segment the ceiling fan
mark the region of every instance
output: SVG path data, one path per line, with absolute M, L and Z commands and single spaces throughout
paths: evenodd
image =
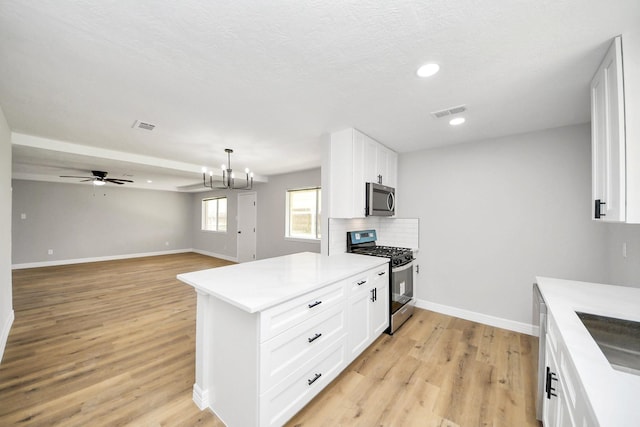
M 93 185 L 104 185 L 108 182 L 116 184 L 121 185 L 125 183 L 133 183 L 134 181 L 130 180 L 114 178 L 108 178 L 106 177 L 108 173 L 103 171 L 91 171 L 92 175 L 94 175 L 90 177 L 86 176 L 59 176 L 65 178 L 77 178 L 84 179 L 79 182 L 84 182 L 93 181 Z

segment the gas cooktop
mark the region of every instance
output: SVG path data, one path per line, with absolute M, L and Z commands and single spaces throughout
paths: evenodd
M 413 260 L 413 251 L 409 248 L 386 246 L 380 246 L 376 245 L 376 234 L 375 229 L 355 232 L 347 232 L 347 251 L 353 253 L 365 255 L 390 258 L 392 266 L 398 266 L 409 263 Z

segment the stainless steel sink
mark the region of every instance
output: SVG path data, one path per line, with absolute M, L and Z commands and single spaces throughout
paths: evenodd
M 576 313 L 603 353 L 613 368 L 622 371 L 638 375 L 640 375 L 640 322 L 614 318 L 579 312 Z

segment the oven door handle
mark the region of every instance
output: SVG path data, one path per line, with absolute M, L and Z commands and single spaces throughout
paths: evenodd
M 397 267 L 392 267 L 392 273 L 398 273 L 404 271 L 413 267 L 413 261 L 410 261 L 410 262 L 401 266 Z

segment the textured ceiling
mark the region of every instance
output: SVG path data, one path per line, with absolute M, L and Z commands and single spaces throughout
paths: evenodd
M 262 176 L 320 166 L 319 136 L 348 127 L 356 127 L 399 153 L 589 121 L 588 84 L 611 38 L 640 25 L 640 0 L 441 1 L 279 1 L 243 0 L 230 2 L 186 0 L 180 2 L 87 0 L 80 2 L 4 0 L 0 2 L 0 104 L 12 130 L 26 143 L 14 152 L 14 176 L 68 174 L 62 169 L 80 169 L 83 161 L 113 168 L 119 160 L 101 157 L 89 148 L 94 147 L 147 157 L 127 168 L 147 180 L 148 168 L 159 167 L 167 160 L 179 162 L 185 167 L 156 170 L 158 174 L 175 170 L 176 177 L 196 179 L 201 166 L 217 167 L 225 161 L 224 148 L 234 148 L 233 165 L 238 168 L 248 166 Z M 460 104 L 467 104 L 467 124 L 452 129 L 444 119 L 436 120 L 428 113 Z M 414 75 L 419 65 L 433 61 L 440 64 L 441 72 L 428 80 Z M 157 125 L 151 133 L 131 128 L 137 118 Z M 65 150 L 47 150 L 46 140 L 53 146 L 74 145 L 66 165 Z M 43 144 L 31 144 L 31 136 L 45 138 Z

